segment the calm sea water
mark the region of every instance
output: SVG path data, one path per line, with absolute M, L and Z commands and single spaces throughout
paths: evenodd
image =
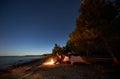
M 42 56 L 0 56 L 0 69 L 4 69 L 14 64 L 18 64 L 30 61 L 36 59 L 42 58 Z

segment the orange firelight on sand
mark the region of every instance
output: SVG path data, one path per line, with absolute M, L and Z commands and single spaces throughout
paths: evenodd
M 51 57 L 50 61 L 48 61 L 42 64 L 45 65 L 53 65 L 54 63 L 53 57 L 52 59 Z

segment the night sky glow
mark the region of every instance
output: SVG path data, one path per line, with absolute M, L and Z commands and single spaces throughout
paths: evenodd
M 63 46 L 65 45 L 67 40 L 68 40 L 68 34 L 74 30 L 75 26 L 75 20 L 77 16 L 78 18 L 78 12 L 81 0 L 0 0 L 0 56 L 7 55 L 37 55 L 45 53 L 49 53 L 51 52 L 53 48 L 55 43 L 60 44 L 58 45 Z

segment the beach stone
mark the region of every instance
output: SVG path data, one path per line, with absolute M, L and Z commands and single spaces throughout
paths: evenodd
M 25 65 L 18 68 L 12 69 L 10 73 L 5 74 L 4 76 L 0 76 L 0 79 L 108 79 L 106 78 L 105 78 L 104 74 L 97 70 L 96 69 L 93 65 L 87 64 L 86 65 L 84 64 L 85 65 L 81 64 L 77 65 L 65 64 L 59 64 L 55 65 L 56 64 L 52 65 L 31 65 L 33 66 L 27 65 L 29 66 Z

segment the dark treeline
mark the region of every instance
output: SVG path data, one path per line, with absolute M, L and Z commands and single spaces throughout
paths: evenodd
M 87 57 L 91 57 L 94 55 L 98 55 L 105 56 L 103 55 L 110 56 L 111 56 L 114 62 L 118 64 L 119 64 L 120 60 L 120 43 L 119 45 L 120 39 L 120 33 L 119 29 L 120 25 L 120 1 L 118 0 L 113 0 L 115 1 L 109 0 L 83 0 L 81 3 L 79 11 L 79 17 L 76 18 L 76 25 L 74 31 L 72 31 L 69 35 L 69 39 L 66 43 L 66 46 L 62 47 L 61 47 L 57 44 L 55 44 L 55 46 L 52 51 L 54 55 L 57 52 L 67 53 L 71 51 L 75 51 L 74 52 Z

